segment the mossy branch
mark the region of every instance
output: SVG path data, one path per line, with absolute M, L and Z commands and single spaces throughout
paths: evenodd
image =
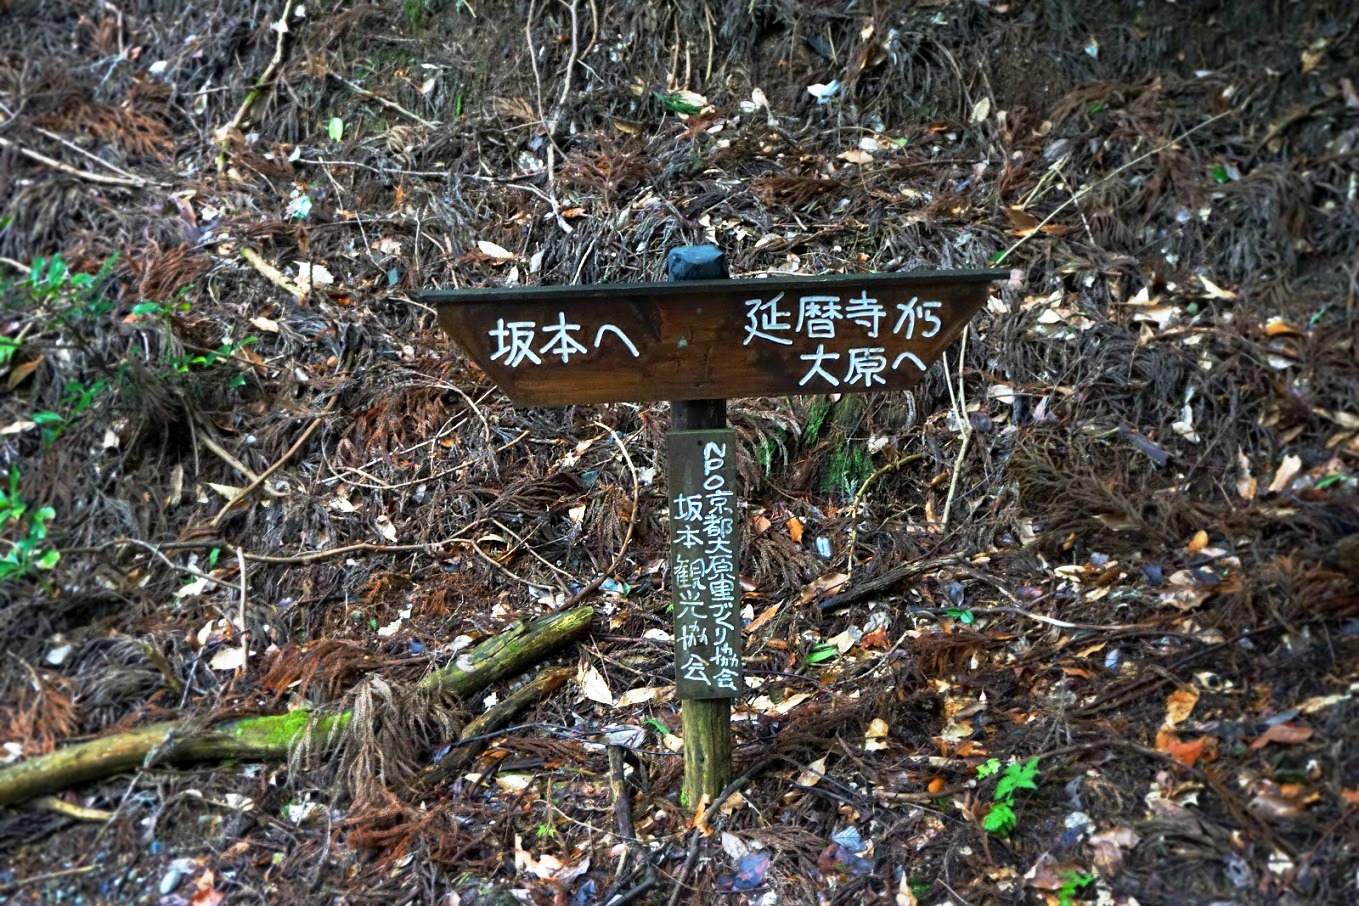
M 302 738 L 317 711 L 303 708 L 283 714 L 229 720 L 205 728 L 190 720 L 163 722 L 75 745 L 0 770 L 0 806 L 16 805 L 29 799 L 139 768 L 149 763 L 163 764 L 230 760 L 261 761 L 285 759 L 291 746 Z M 428 674 L 419 684 L 423 689 L 445 691 L 465 698 L 507 677 L 524 672 L 556 649 L 584 635 L 594 614 L 593 607 L 583 606 L 555 613 L 529 624 L 518 624 L 476 646 L 467 657 Z M 349 712 L 320 716 L 312 733 L 317 740 L 329 740 L 349 723 Z

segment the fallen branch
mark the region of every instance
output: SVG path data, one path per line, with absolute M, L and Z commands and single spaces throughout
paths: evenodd
M 224 518 L 237 504 L 245 501 L 253 490 L 258 487 L 292 457 L 300 449 L 319 426 L 323 418 L 333 409 L 338 397 L 333 397 L 327 405 L 312 421 L 285 453 L 223 506 L 211 522 L 210 525 L 213 530 L 217 529 Z
M 56 170 L 96 184 L 133 188 L 144 188 L 151 184 L 148 181 L 137 177 L 126 177 L 96 173 L 80 169 L 22 146 L 4 137 L 0 137 L 0 147 L 13 148 L 21 155 Z
M 937 569 L 962 562 L 957 556 L 947 556 L 941 558 L 909 562 L 893 568 L 882 574 L 853 587 L 820 603 L 819 610 L 826 612 L 845 606 L 876 593 L 886 591 L 905 579 L 918 575 L 931 572 Z
M 530 681 L 465 726 L 460 734 L 457 746 L 446 755 L 441 762 L 428 768 L 413 784 L 418 796 L 431 794 L 444 780 L 468 767 L 485 746 L 487 736 L 510 725 L 517 714 L 551 694 L 575 676 L 575 670 L 568 668 L 550 668 L 541 671 Z
M 283 60 L 289 28 L 288 24 L 297 0 L 285 0 L 280 17 L 271 27 L 277 32 L 275 51 L 270 62 L 250 90 L 230 122 L 219 130 L 215 137 L 219 146 L 217 161 L 217 168 L 219 172 L 225 169 L 228 146 L 233 132 L 239 128 L 267 84 L 272 80 Z
M 357 94 L 373 99 L 381 105 L 397 112 L 429 128 L 437 128 L 439 124 L 424 118 L 395 102 L 385 98 L 346 79 L 331 71 L 328 75 L 347 86 Z
M 177 763 L 232 760 L 256 761 L 285 759 L 291 746 L 309 732 L 326 743 L 348 724 L 350 713 L 325 714 L 305 707 L 284 714 L 234 719 L 203 728 L 190 720 L 164 722 L 63 748 L 0 770 L 0 806 L 6 806 L 155 763 Z M 584 606 L 557 612 L 529 624 L 519 624 L 479 644 L 468 656 L 428 674 L 419 684 L 422 689 L 448 692 L 465 698 L 539 663 L 551 652 L 584 634 L 593 616 L 593 608 Z
M 290 280 L 279 270 L 250 248 L 244 246 L 241 251 L 242 257 L 270 282 L 292 296 L 300 302 L 306 298 L 307 292 L 294 282 Z

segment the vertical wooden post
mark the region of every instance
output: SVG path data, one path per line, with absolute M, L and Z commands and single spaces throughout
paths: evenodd
M 711 804 L 732 779 L 731 700 L 727 698 L 682 700 L 681 707 L 685 770 L 683 802 L 690 808 L 697 808 L 704 803 Z M 705 245 L 672 249 L 668 256 L 667 270 L 670 280 L 724 279 L 729 276 L 725 256 L 716 246 Z M 725 399 L 671 401 L 672 431 L 727 428 L 727 404 Z

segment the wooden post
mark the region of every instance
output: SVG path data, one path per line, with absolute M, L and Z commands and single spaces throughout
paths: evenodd
M 732 779 L 731 698 L 704 698 L 682 700 L 681 709 L 685 772 L 682 801 L 688 808 L 699 809 L 711 804 Z M 716 246 L 706 245 L 673 249 L 668 256 L 667 271 L 672 281 L 728 278 L 725 256 Z M 671 431 L 717 429 L 727 428 L 727 404 L 725 398 L 671 402 Z

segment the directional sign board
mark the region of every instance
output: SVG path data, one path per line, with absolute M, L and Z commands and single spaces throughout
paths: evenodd
M 685 400 L 903 390 L 915 384 L 985 302 L 987 285 L 1009 273 L 1001 270 L 976 270 L 631 284 L 439 291 L 422 293 L 422 300 L 437 304 L 441 325 L 516 404 L 542 406 L 630 401 Z

